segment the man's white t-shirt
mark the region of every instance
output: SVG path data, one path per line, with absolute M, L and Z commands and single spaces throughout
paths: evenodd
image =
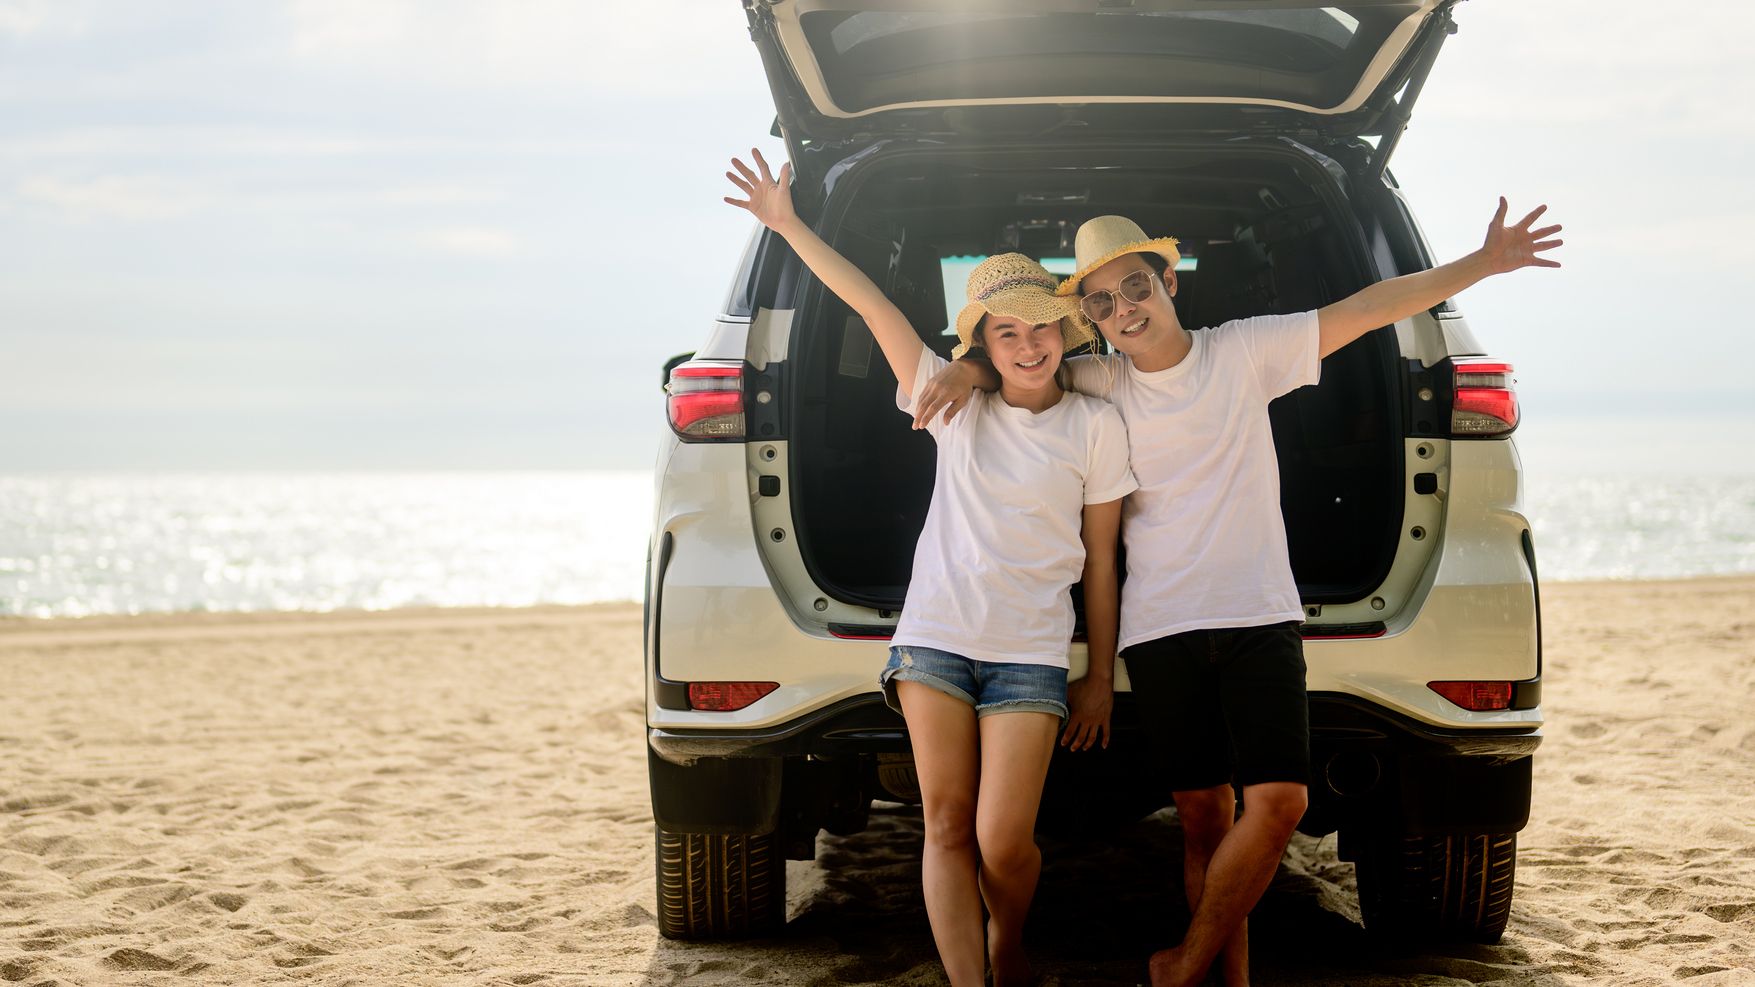
M 910 585 L 892 645 L 936 648 L 976 660 L 1066 666 L 1075 621 L 1069 588 L 1081 578 L 1086 554 L 1080 537 L 1083 505 L 1116 501 L 1138 487 L 1128 466 L 1127 439 L 1121 417 L 1106 401 L 1068 391 L 1056 405 L 1038 414 L 1008 405 L 995 393 L 978 393 L 948 425 L 937 414 L 927 428 L 938 444 L 934 493 L 916 548 Z M 918 395 L 948 362 L 923 346 L 912 394 Z M 898 387 L 897 406 L 913 414 L 914 402 Z
M 1140 372 L 1123 353 L 1070 359 L 1075 389 L 1110 400 L 1128 427 L 1131 466 L 1140 486 L 1122 508 L 1127 578 L 1122 588 L 1119 649 L 1191 629 L 1254 626 L 1304 618 L 1291 568 L 1280 498 L 1278 463 L 1267 408 L 1269 401 L 1298 387 L 1318 382 L 1320 374 L 1319 324 L 1316 312 L 1245 318 L 1191 333 L 1192 348 L 1179 364 L 1159 372 Z

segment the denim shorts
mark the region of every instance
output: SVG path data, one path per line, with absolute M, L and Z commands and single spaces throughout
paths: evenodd
M 979 717 L 1008 712 L 1046 712 L 1067 720 L 1067 669 L 1052 665 L 978 661 L 942 650 L 915 646 L 892 646 L 888 662 L 878 678 L 888 705 L 898 712 L 902 711 L 895 682 L 915 681 L 972 705 Z

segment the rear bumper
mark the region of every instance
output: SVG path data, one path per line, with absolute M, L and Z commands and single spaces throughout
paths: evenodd
M 871 694 L 846 699 L 777 726 L 746 730 L 697 730 L 649 728 L 649 746 L 660 757 L 673 764 L 688 765 L 702 758 L 776 758 L 805 756 L 832 757 L 861 754 L 905 753 L 911 750 L 903 718 L 885 705 L 880 694 Z
M 1514 723 L 1501 729 L 1435 727 L 1350 695 L 1314 692 L 1310 697 L 1312 769 L 1309 810 L 1300 829 L 1315 836 L 1344 828 L 1351 833 L 1393 835 L 1518 831 L 1528 822 L 1532 757 L 1542 738 L 1537 727 Z M 764 803 L 753 815 L 770 828 L 779 810 L 781 766 L 788 760 L 817 759 L 856 771 L 866 756 L 910 751 L 904 721 L 874 694 L 853 697 L 777 726 L 753 730 L 649 729 L 652 767 L 667 783 L 654 785 L 654 807 L 669 830 L 723 832 L 740 825 L 725 813 L 750 821 L 751 798 Z M 1077 778 L 1050 778 L 1048 799 L 1055 791 L 1078 792 L 1080 798 L 1112 798 L 1137 804 L 1141 792 L 1162 792 L 1145 751 L 1128 695 L 1117 696 L 1115 737 L 1106 758 L 1058 760 L 1054 772 L 1080 772 L 1085 764 L 1106 775 L 1103 785 L 1082 784 Z
M 1536 726 L 1517 724 L 1495 729 L 1439 728 L 1345 694 L 1312 693 L 1311 698 L 1311 754 L 1310 807 L 1299 829 L 1315 836 L 1339 830 L 1386 835 L 1434 835 L 1450 833 L 1516 832 L 1528 824 L 1533 756 L 1543 737 Z
M 870 694 L 847 699 L 778 726 L 752 730 L 722 730 L 648 729 L 651 749 L 670 763 L 685 765 L 701 758 L 730 758 L 808 756 L 829 757 L 868 753 L 900 753 L 910 751 L 906 727 L 901 717 L 885 705 L 880 695 Z M 1344 694 L 1313 693 L 1311 697 L 1312 751 L 1398 753 L 1418 761 L 1460 758 L 1501 764 L 1530 757 L 1542 740 L 1538 728 L 1520 725 L 1500 730 L 1439 728 Z M 1122 704 L 1132 697 L 1117 697 Z

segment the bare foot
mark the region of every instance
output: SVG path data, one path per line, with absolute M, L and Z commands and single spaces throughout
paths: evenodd
M 1031 969 L 1020 937 L 1012 937 L 1009 941 L 1003 941 L 990 918 L 987 927 L 987 942 L 992 983 L 996 987 L 1027 987 L 1031 982 Z
M 1152 987 L 1192 987 L 1202 981 L 1202 971 L 1190 969 L 1180 948 L 1157 951 L 1150 957 L 1148 968 Z

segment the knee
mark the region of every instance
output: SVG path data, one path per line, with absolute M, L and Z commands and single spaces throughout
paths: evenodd
M 1308 795 L 1306 785 L 1292 783 L 1277 783 L 1256 787 L 1246 793 L 1245 806 L 1245 815 L 1258 817 L 1274 829 L 1289 837 L 1303 817 L 1308 806 Z
M 1208 858 L 1232 827 L 1235 816 L 1235 799 L 1230 789 L 1226 787 L 1178 794 L 1176 800 L 1178 815 L 1183 825 L 1185 842 L 1190 850 Z
M 979 826 L 977 831 L 979 850 L 983 867 L 989 870 L 1002 873 L 1013 873 L 1030 869 L 1040 860 L 1040 852 L 1029 829 L 1015 827 Z
M 964 851 L 972 849 L 975 844 L 975 819 L 973 805 L 968 803 L 935 806 L 924 813 L 926 842 L 934 848 L 945 851 Z

